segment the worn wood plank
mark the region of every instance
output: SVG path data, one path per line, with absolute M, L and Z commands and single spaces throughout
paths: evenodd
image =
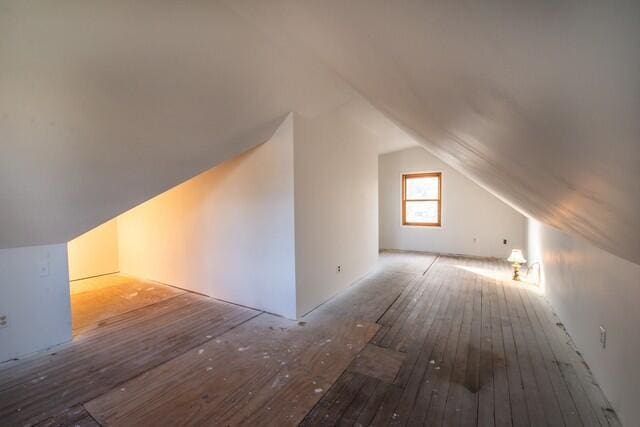
M 338 317 L 373 322 L 378 320 L 409 285 L 414 276 L 403 273 L 389 272 L 382 272 L 365 277 L 361 280 L 327 302 L 317 309 L 323 312 Z
M 406 355 L 403 353 L 377 346 L 369 343 L 356 357 L 349 369 L 354 372 L 369 376 L 389 383 L 393 382 L 404 360 Z
M 71 344 L 59 349 L 52 355 L 31 359 L 16 368 L 16 372 L 6 371 L 7 375 L 0 375 L 0 420 L 10 425 L 17 424 L 35 423 L 106 392 L 119 384 L 169 360 L 255 316 L 255 311 L 235 306 L 192 294 L 187 294 L 161 302 L 162 309 L 152 306 L 122 315 L 128 322 L 118 316 L 110 319 L 104 326 L 74 340 Z M 173 303 L 177 303 L 178 308 L 172 309 Z
M 531 327 L 531 324 L 524 309 L 517 285 L 508 286 L 508 291 L 510 295 L 510 304 L 520 323 L 520 328 L 522 332 L 522 338 L 526 344 L 522 348 L 524 353 L 528 358 L 532 371 L 543 409 L 545 417 L 549 425 L 562 425 L 564 421 L 556 391 L 550 381 L 541 352 Z M 525 394 L 529 390 L 525 390 Z
M 471 392 L 465 387 L 467 376 L 467 368 L 469 360 L 469 348 L 471 344 L 471 334 L 474 310 L 474 302 L 478 297 L 477 285 L 475 278 L 466 276 L 468 280 L 472 280 L 472 296 L 465 302 L 464 309 L 463 320 L 460 329 L 460 333 L 459 342 L 451 377 L 451 381 L 445 407 L 445 423 L 448 425 L 459 424 L 466 399 Z
M 424 422 L 425 425 L 440 425 L 444 418 L 444 414 L 451 381 L 451 375 L 454 365 L 458 348 L 461 327 L 463 319 L 464 310 L 460 308 L 465 306 L 467 300 L 471 297 L 472 291 L 471 285 L 468 281 L 462 280 L 462 270 L 458 268 L 451 273 L 452 282 L 459 284 L 454 288 L 457 288 L 458 296 L 455 308 L 455 313 L 447 339 L 446 346 L 442 355 L 439 359 L 434 360 L 434 366 L 430 366 L 431 375 L 428 376 L 422 387 L 429 395 L 429 404 Z
M 508 375 L 503 332 L 503 327 L 498 298 L 497 285 L 494 278 L 486 278 L 488 286 L 489 297 L 488 295 L 491 327 L 491 338 L 493 382 L 494 416 L 496 426 L 509 426 L 513 425 L 512 416 L 512 408 L 510 401 L 509 379 Z M 521 399 L 521 405 L 526 419 L 526 410 Z
M 347 370 L 334 382 L 326 394 L 322 398 L 306 415 L 299 425 L 304 426 L 309 426 L 326 424 L 325 419 L 329 419 L 329 409 L 339 397 L 344 389 L 354 379 L 357 373 Z
M 536 425 L 542 425 L 547 423 L 543 403 L 543 391 L 539 390 L 533 365 L 530 358 L 531 346 L 532 343 L 526 340 L 523 330 L 524 328 L 515 306 L 512 284 L 506 284 L 502 287 L 507 302 L 506 304 L 511 321 L 513 334 L 515 345 L 515 351 L 519 366 L 522 380 L 523 392 L 531 424 Z
M 528 319 L 527 325 L 531 339 L 535 340 L 535 346 L 538 350 L 537 357 L 543 361 L 539 370 L 545 369 L 539 375 L 544 377 L 537 382 L 547 382 L 547 391 L 550 384 L 552 391 L 552 396 L 547 396 L 547 400 L 553 398 L 557 403 L 558 409 L 566 425 L 578 425 L 584 423 L 579 415 L 572 396 L 570 393 L 564 378 L 558 366 L 557 361 L 553 355 L 543 331 L 537 321 L 537 317 L 531 306 L 527 304 L 529 300 L 521 294 L 526 291 L 520 288 L 519 293 L 521 302 L 520 306 L 524 316 Z
M 525 399 L 524 386 L 520 365 L 520 361 L 518 357 L 516 343 L 514 336 L 514 328 L 511 320 L 502 282 L 494 277 L 493 281 L 497 292 L 497 303 L 503 339 L 503 344 L 508 385 L 510 406 L 512 417 L 512 424 L 515 426 L 526 426 L 531 425 L 529 413 Z
M 112 276 L 101 276 L 96 278 L 83 280 L 83 282 L 97 283 L 95 289 L 83 287 L 84 291 L 73 293 L 71 297 L 72 319 L 73 330 L 76 335 L 88 328 L 97 327 L 100 321 L 162 301 L 185 293 L 186 291 L 171 287 L 145 281 L 132 280 L 109 286 L 104 286 L 101 282 L 105 280 L 111 280 Z
M 85 407 L 100 423 L 135 425 L 146 423 L 164 425 L 181 422 L 197 423 L 212 422 L 220 424 L 253 424 L 265 419 L 286 424 L 299 422 L 343 371 L 377 331 L 378 325 L 337 318 L 318 312 L 304 324 L 264 314 L 230 331 L 219 339 L 204 344 L 122 385 L 125 390 L 116 389 L 87 403 Z
M 478 425 L 491 426 L 496 424 L 496 406 L 494 376 L 494 357 L 492 312 L 491 311 L 493 303 L 491 295 L 491 285 L 488 278 L 484 277 L 480 277 L 482 297 L 481 302 L 481 324 L 480 328 L 481 332 L 479 347 L 478 378 L 478 406 L 477 417 Z M 482 266 L 486 268 L 487 262 L 482 262 Z M 501 425 L 506 424 L 502 421 Z
M 402 382 L 405 386 L 402 396 L 396 409 L 394 423 L 404 424 L 411 419 L 412 410 L 416 407 L 416 403 L 425 373 L 429 366 L 436 346 L 437 338 L 442 330 L 445 328 L 445 323 L 440 320 L 445 318 L 447 312 L 453 303 L 453 294 L 445 285 L 444 289 L 449 291 L 441 298 L 438 305 L 428 317 L 434 320 L 428 329 L 426 334 L 418 334 L 420 339 L 413 342 L 408 351 L 410 356 L 415 354 L 418 357 L 410 357 L 408 358 L 416 361 L 411 366 L 411 371 L 408 377 L 398 377 L 398 383 Z M 422 323 L 419 319 L 415 324 L 419 325 Z M 403 372 L 409 372 L 408 369 Z
M 95 427 L 99 425 L 90 415 L 82 405 L 77 405 L 66 409 L 60 413 L 44 420 L 36 425 L 38 427 L 53 427 L 68 426 Z
M 544 299 L 509 278 L 508 265 L 502 261 L 440 256 L 425 275 L 419 272 L 430 258 L 420 254 L 390 254 L 380 269 L 305 317 L 298 323 L 191 294 L 178 295 L 132 311 L 98 321 L 70 343 L 50 352 L 0 366 L 0 425 L 39 423 L 43 425 L 87 424 L 150 425 L 201 424 L 238 425 L 430 425 L 619 425 L 618 421 L 570 339 Z
M 384 250 L 380 253 L 379 262 L 379 268 L 384 271 L 391 272 L 395 271 L 404 273 L 408 273 L 422 275 L 437 258 L 437 254 L 432 254 L 417 252 L 415 252 Z
M 582 358 L 578 356 L 570 338 L 544 298 L 528 291 L 522 294 L 528 299 L 537 320 L 548 342 L 559 369 L 570 391 L 584 425 L 608 425 L 617 426 L 621 425 L 614 412 L 608 410 L 610 406 L 591 374 L 586 367 Z
M 341 415 L 337 423 L 340 426 L 351 426 L 355 425 L 360 415 L 365 408 L 368 401 L 373 395 L 380 380 L 364 375 L 363 374 L 364 380 L 362 386 L 354 396 L 353 399 Z
M 464 303 L 466 286 L 450 286 L 459 280 L 460 270 L 458 269 L 452 274 L 448 274 L 447 278 L 449 290 L 452 294 L 450 303 L 445 314 L 441 319 L 442 325 L 439 331 L 433 351 L 430 357 L 421 359 L 426 369 L 420 383 L 420 388 L 408 421 L 412 425 L 422 425 L 426 423 L 435 423 L 432 421 L 424 421 L 428 414 L 436 414 L 431 409 L 435 406 L 440 395 L 444 398 L 441 401 L 445 401 L 447 393 L 446 389 L 440 387 L 444 385 L 441 381 L 448 376 L 454 357 L 455 351 L 451 351 L 451 346 L 457 342 L 458 328 L 462 311 L 458 308 Z

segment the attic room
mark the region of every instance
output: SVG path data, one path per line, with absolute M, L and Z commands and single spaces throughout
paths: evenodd
M 0 426 L 324 425 L 639 426 L 640 280 L 640 78 L 640 5 L 636 2 L 442 2 L 218 0 L 185 4 L 133 2 L 1 2 L 0 15 Z

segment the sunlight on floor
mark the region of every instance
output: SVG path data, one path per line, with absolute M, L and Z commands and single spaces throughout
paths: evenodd
M 537 284 L 532 282 L 528 282 L 524 280 L 519 282 L 512 280 L 511 272 L 507 269 L 498 271 L 482 268 L 459 265 L 455 265 L 456 268 L 464 270 L 487 278 L 500 281 L 504 285 L 519 288 L 523 288 L 540 295 L 544 295 L 544 289 Z

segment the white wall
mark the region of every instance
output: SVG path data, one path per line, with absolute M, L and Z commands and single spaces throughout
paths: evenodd
M 292 318 L 296 318 L 295 295 L 293 175 L 293 123 L 290 115 L 269 141 L 198 176 L 162 194 L 118 217 L 120 264 L 121 272 L 177 286 L 236 303 L 264 310 Z
M 378 252 L 377 197 L 377 145 L 372 134 L 346 119 L 339 111 L 312 120 L 296 116 L 295 129 L 295 194 L 297 310 L 299 317 L 348 286 L 371 270 L 376 264 Z M 337 265 L 341 265 L 341 273 L 337 272 Z
M 522 212 L 585 239 L 625 259 L 640 263 L 640 112 L 638 67 L 640 63 L 640 1 L 578 2 L 485 1 L 467 2 L 462 6 L 450 1 L 356 1 L 226 0 L 229 5 L 284 46 L 296 45 L 332 68 L 371 103 L 404 127 L 432 152 Z
M 498 257 L 507 257 L 512 248 L 526 249 L 526 221 L 525 217 L 476 184 L 459 173 L 422 148 L 416 147 L 379 156 L 379 176 L 380 248 Z M 402 173 L 419 172 L 425 171 L 442 171 L 442 227 L 403 226 L 401 216 L 402 184 L 401 179 Z M 503 239 L 507 239 L 507 245 L 503 245 Z
M 103 224 L 76 238 L 68 243 L 69 279 L 74 280 L 117 272 L 119 271 L 118 247 L 118 237 L 117 220 L 113 219 Z
M 0 329 L 0 362 L 62 343 L 71 339 L 71 322 L 66 244 L 8 249 L 0 249 L 0 315 L 7 315 L 7 326 Z
M 583 240 L 572 237 L 548 226 L 533 222 L 528 239 L 539 249 L 537 257 L 533 250 L 530 262 L 542 261 L 544 269 L 546 296 L 573 339 L 624 425 L 636 425 L 640 417 L 640 407 L 637 400 L 640 395 L 640 371 L 637 366 L 640 352 L 640 311 L 637 306 L 640 301 L 640 265 L 622 259 L 597 248 Z M 607 329 L 607 341 L 605 350 L 600 345 L 600 324 Z

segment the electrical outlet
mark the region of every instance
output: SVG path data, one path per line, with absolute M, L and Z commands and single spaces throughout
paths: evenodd
M 606 347 L 606 329 L 602 325 L 599 327 L 600 331 L 600 342 L 603 349 L 607 348 Z
M 503 244 L 506 245 L 507 245 L 507 239 L 503 239 Z
M 338 265 L 337 267 L 337 271 L 338 273 L 341 272 L 341 265 Z
M 8 326 L 8 322 L 7 317 L 6 315 L 0 315 L 0 329 Z

